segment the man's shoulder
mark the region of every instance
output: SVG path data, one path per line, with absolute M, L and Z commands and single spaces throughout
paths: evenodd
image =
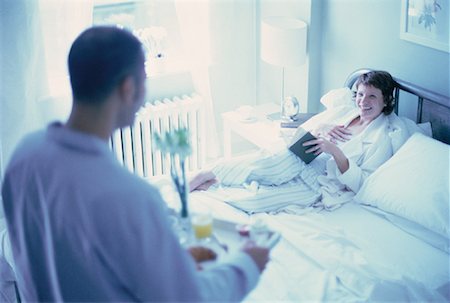
M 43 145 L 41 144 L 45 142 L 46 134 L 46 130 L 44 129 L 40 129 L 42 130 L 35 131 L 24 136 L 18 143 L 16 151 L 30 150 L 29 149 L 31 148 L 35 148 L 40 147 Z
M 46 147 L 45 140 L 46 135 L 45 134 L 45 130 L 40 130 L 29 134 L 25 135 L 19 142 L 13 152 L 9 162 L 9 166 L 11 166 L 18 162 L 30 157 L 38 151 Z

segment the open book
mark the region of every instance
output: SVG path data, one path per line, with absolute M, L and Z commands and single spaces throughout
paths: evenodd
M 301 159 L 307 164 L 308 164 L 314 159 L 318 156 L 311 152 L 312 153 L 306 153 L 306 150 L 311 148 L 313 146 L 303 146 L 303 143 L 307 141 L 317 139 L 309 132 L 307 132 L 302 136 L 289 147 L 289 150 L 292 152 Z

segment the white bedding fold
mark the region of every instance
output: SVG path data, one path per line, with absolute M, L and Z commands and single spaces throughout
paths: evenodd
M 322 287 L 322 293 L 309 293 L 310 297 L 306 300 L 353 302 L 394 300 L 399 301 L 445 301 L 445 297 L 434 287 L 430 287 L 431 281 L 423 281 L 424 276 L 413 275 L 403 267 L 401 271 L 396 267 L 390 266 L 392 255 L 386 254 L 383 260 L 373 258 L 368 252 L 366 247 L 359 247 L 357 238 L 353 235 L 352 230 L 343 229 L 337 224 L 343 217 L 350 221 L 352 216 L 343 216 L 336 221 L 332 220 L 328 225 L 325 221 L 322 213 L 303 216 L 291 216 L 283 214 L 275 216 L 263 216 L 272 228 L 276 229 L 282 233 L 284 240 L 289 243 L 279 250 L 292 250 L 292 256 L 296 251 L 297 257 L 290 260 L 285 257 L 282 263 L 285 269 L 285 275 L 291 275 L 298 276 L 298 271 L 308 275 L 308 279 L 304 278 L 300 280 L 298 288 L 303 289 L 309 285 L 310 281 L 317 281 L 316 291 Z M 351 214 L 363 216 L 369 224 L 375 219 L 373 214 L 349 208 Z M 313 269 L 309 268 L 305 273 L 302 267 L 296 265 L 300 256 L 302 260 L 307 259 Z M 427 257 L 436 257 L 435 251 L 424 249 L 430 253 L 417 260 L 419 264 L 424 263 Z M 418 243 L 409 243 L 410 239 L 398 238 L 400 244 L 405 244 L 413 247 Z M 386 221 L 381 220 L 383 226 L 390 229 L 395 228 Z M 256 291 L 260 295 L 265 287 L 261 285 Z M 445 262 L 445 257 L 440 256 L 439 262 Z M 449 274 L 444 267 L 440 272 Z M 298 301 L 298 297 L 290 297 L 289 299 Z M 327 216 L 334 216 L 334 213 L 326 213 Z M 278 257 L 278 252 L 274 252 L 274 258 Z M 285 264 L 292 264 L 291 268 Z M 398 236 L 394 232 L 393 237 Z M 387 233 L 384 237 L 390 237 Z M 359 223 L 352 226 L 357 227 Z

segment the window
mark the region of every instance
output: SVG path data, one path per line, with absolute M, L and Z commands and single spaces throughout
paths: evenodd
M 181 40 L 174 0 L 98 0 L 94 0 L 93 19 L 93 25 L 113 25 L 131 30 L 142 42 L 146 51 L 147 61 L 147 73 L 149 76 L 176 71 L 184 68 L 181 58 L 182 52 Z

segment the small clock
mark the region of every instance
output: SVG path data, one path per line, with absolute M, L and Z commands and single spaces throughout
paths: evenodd
M 292 96 L 288 96 L 290 97 L 286 97 L 283 101 L 282 108 L 282 117 L 283 119 L 287 119 L 293 121 L 297 120 L 297 116 L 300 110 L 300 105 L 296 97 Z

